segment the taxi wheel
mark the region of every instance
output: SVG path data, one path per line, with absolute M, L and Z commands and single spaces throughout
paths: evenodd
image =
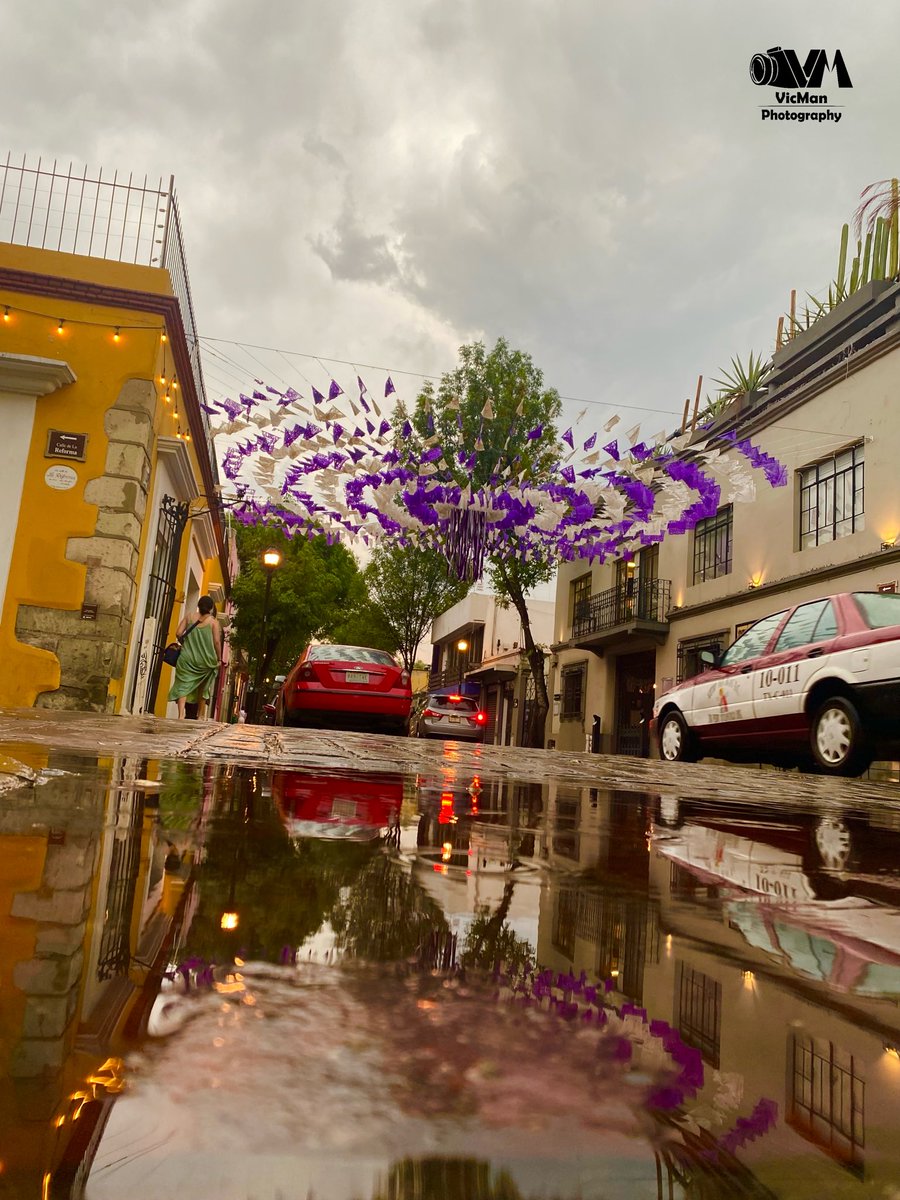
M 824 773 L 841 776 L 859 776 L 866 770 L 872 761 L 872 756 L 867 746 L 858 712 L 852 701 L 842 696 L 835 696 L 825 700 L 818 708 L 813 717 L 810 729 L 810 746 L 818 770 Z
M 681 713 L 676 710 L 671 710 L 660 719 L 658 740 L 661 760 L 668 762 L 696 762 L 697 756 L 693 738 Z

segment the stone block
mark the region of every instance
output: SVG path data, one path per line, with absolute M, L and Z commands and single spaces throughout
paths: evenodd
M 107 476 L 125 477 L 129 479 L 139 480 L 144 487 L 149 469 L 149 461 L 148 456 L 143 446 L 127 443 L 111 442 L 108 448 L 105 465 L 105 472 Z
M 83 962 L 83 954 L 80 949 L 68 957 L 37 958 L 17 963 L 13 969 L 13 984 L 29 996 L 52 996 L 65 997 L 71 987 L 79 980 Z
M 125 539 L 132 543 L 135 548 L 139 547 L 142 528 L 142 524 L 132 512 L 113 512 L 102 509 L 98 514 L 95 529 L 96 535 Z
M 127 409 L 152 416 L 155 411 L 157 403 L 157 392 L 153 380 L 147 380 L 131 379 L 124 384 L 111 411 Z
M 27 1079 L 59 1073 L 67 1055 L 67 1048 L 63 1037 L 53 1039 L 23 1039 L 16 1047 L 10 1059 L 9 1073 L 12 1078 Z
M 40 929 L 35 942 L 35 953 L 37 957 L 46 957 L 52 955 L 70 955 L 83 945 L 86 926 L 82 923 L 70 926 L 51 926 Z
M 94 536 L 86 538 L 68 538 L 66 556 L 71 561 L 89 564 L 92 567 L 101 567 L 124 571 L 133 577 L 137 563 L 137 551 L 132 543 L 128 540 Z
M 94 840 L 67 838 L 66 844 L 62 846 L 48 845 L 41 885 L 58 891 L 85 888 L 91 879 L 95 864 L 96 848 Z
M 22 1028 L 23 1035 L 27 1038 L 58 1038 L 63 1034 L 68 1024 L 69 1014 L 69 1003 L 68 996 L 32 997 L 26 1006 Z
M 84 686 L 94 681 L 96 676 L 102 672 L 100 652 L 100 644 L 92 639 L 73 639 L 61 642 L 58 654 L 61 671 L 61 684 Z
M 142 410 L 129 410 L 113 407 L 106 412 L 104 419 L 104 428 L 111 442 L 130 443 L 145 447 L 151 444 L 153 433 L 153 423 L 149 412 Z
M 33 892 L 18 893 L 14 896 L 10 911 L 12 916 L 47 923 L 67 926 L 80 925 L 84 920 L 89 907 L 89 893 L 87 889 L 83 891 L 63 891 L 53 892 L 46 888 Z M 55 693 L 45 693 L 42 695 L 55 695 Z
M 142 523 L 146 507 L 146 490 L 137 481 L 104 475 L 91 480 L 86 484 L 84 494 L 86 502 L 97 505 L 99 508 L 116 512 L 126 512 L 134 514 L 138 521 Z
M 121 570 L 98 567 L 92 567 L 87 571 L 84 597 L 85 603 L 92 603 L 103 607 L 107 612 L 116 611 L 126 616 L 131 612 L 134 587 L 132 576 Z
M 16 637 L 21 640 L 26 636 L 83 637 L 88 633 L 92 636 L 103 637 L 115 642 L 127 636 L 127 624 L 119 613 L 108 615 L 100 608 L 96 619 L 88 624 L 82 620 L 80 610 L 66 610 L 25 605 L 19 605 L 16 616 Z

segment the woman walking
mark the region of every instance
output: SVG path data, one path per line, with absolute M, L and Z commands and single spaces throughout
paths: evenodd
M 177 638 L 182 641 L 182 648 L 178 658 L 168 699 L 177 702 L 179 719 L 184 719 L 186 702 L 198 703 L 198 719 L 205 719 L 208 702 L 218 673 L 222 652 L 220 628 L 215 615 L 215 604 L 209 595 L 199 598 L 197 612 L 183 617 L 176 632 Z

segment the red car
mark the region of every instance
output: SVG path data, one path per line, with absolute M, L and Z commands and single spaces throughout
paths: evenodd
M 709 668 L 658 697 L 653 714 L 661 758 L 666 761 L 690 761 L 705 755 L 731 759 L 805 765 L 833 775 L 860 775 L 875 758 L 900 754 L 900 595 L 857 591 L 789 606 L 755 623 L 716 660 L 709 654 Z
M 291 838 L 309 837 L 341 840 L 362 841 L 377 838 L 384 830 L 397 829 L 403 797 L 403 780 L 401 775 L 330 772 L 326 775 L 309 774 L 297 771 L 278 771 L 273 774 L 272 792 L 283 821 Z
M 379 649 L 343 645 L 320 644 L 308 646 L 287 676 L 278 694 L 276 704 L 276 724 L 283 725 L 377 729 L 403 735 L 407 734 L 411 703 L 410 676 L 389 653 Z

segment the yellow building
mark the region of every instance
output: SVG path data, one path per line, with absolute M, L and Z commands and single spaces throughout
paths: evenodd
M 174 187 L 149 188 L 25 167 L 0 166 L 0 401 L 6 434 L 0 445 L 0 501 L 4 514 L 0 539 L 0 705 L 165 714 L 170 673 L 161 656 L 184 610 L 209 592 L 221 607 L 228 585 L 228 563 L 214 456 L 205 413 L 203 379 Z

